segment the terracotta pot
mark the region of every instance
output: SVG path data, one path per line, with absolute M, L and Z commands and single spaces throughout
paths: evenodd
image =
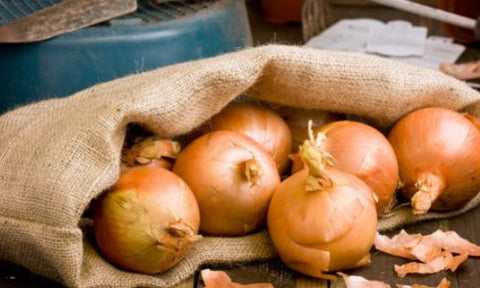
M 265 18 L 270 22 L 278 24 L 281 24 L 289 22 L 301 22 L 301 12 L 302 8 L 303 0 L 259 0 L 264 13 Z

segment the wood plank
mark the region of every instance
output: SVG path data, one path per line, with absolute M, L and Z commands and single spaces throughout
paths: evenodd
M 474 210 L 470 212 L 464 217 L 457 217 L 450 220 L 450 227 L 455 231 L 462 237 L 480 246 L 480 228 L 478 223 L 480 222 L 480 206 Z M 460 266 L 456 272 L 458 279 L 458 287 L 462 288 L 471 287 L 476 287 L 480 286 L 480 258 L 470 258 Z
M 411 285 L 415 283 L 422 284 L 434 287 L 445 277 L 451 282 L 451 288 L 459 287 L 460 288 L 474 287 L 478 286 L 480 279 L 480 272 L 478 268 L 480 265 L 480 258 L 472 258 L 463 263 L 455 272 L 445 271 L 433 274 L 421 275 L 414 274 L 408 275 L 403 279 L 398 277 L 393 268 L 395 264 L 400 265 L 408 262 L 408 260 L 386 254 L 373 249 L 372 256 L 372 262 L 369 266 L 344 272 L 348 274 L 361 276 L 371 280 L 378 280 L 383 281 L 389 284 L 393 287 L 397 284 L 404 284 Z M 446 220 L 430 221 L 405 227 L 405 230 L 409 233 L 421 233 L 425 235 L 432 233 L 438 229 L 446 231 L 451 230 L 456 231 L 459 235 L 476 244 L 480 244 L 480 229 L 477 228 L 480 217 L 480 207 L 463 215 Z M 336 288 L 345 287 L 342 279 L 332 282 L 331 288 Z M 392 236 L 401 230 L 397 229 L 385 234 L 389 236 Z
M 295 288 L 325 288 L 329 287 L 329 282 L 326 280 L 313 278 L 311 277 L 299 274 L 296 278 L 295 284 Z
M 445 277 L 451 281 L 456 282 L 456 277 L 455 273 L 449 272 L 443 272 L 427 275 L 422 275 L 410 274 L 403 278 L 399 278 L 394 270 L 394 265 L 401 265 L 409 262 L 409 260 L 394 256 L 372 249 L 372 261 L 370 265 L 361 268 L 345 271 L 344 272 L 349 275 L 354 275 L 361 276 L 369 280 L 376 280 L 385 282 L 394 287 L 398 284 L 408 285 L 417 284 L 421 284 L 436 287 L 443 277 Z M 429 234 L 428 230 L 433 232 L 440 225 L 438 221 L 426 223 L 415 226 L 406 227 L 405 230 L 409 233 L 418 233 Z M 331 283 L 333 284 L 329 287 L 339 288 L 344 287 L 343 280 L 340 279 Z M 386 234 L 392 236 L 400 231 L 398 229 Z M 452 288 L 457 286 L 451 285 Z
M 226 272 L 234 282 L 242 284 L 263 283 L 272 283 L 274 287 L 295 288 L 296 281 L 298 274 L 287 267 L 280 261 L 276 259 L 268 261 L 256 261 L 251 263 L 224 265 L 206 265 L 200 268 L 199 271 L 202 269 L 221 270 Z M 199 276 L 196 285 L 197 288 L 205 287 Z
M 383 281 L 394 287 L 398 284 L 410 285 L 417 284 L 423 284 L 432 287 L 436 287 L 444 277 L 451 282 L 451 288 L 461 288 L 476 287 L 480 279 L 480 258 L 472 258 L 463 263 L 456 272 L 444 271 L 438 273 L 422 275 L 418 274 L 409 274 L 403 279 L 398 277 L 394 270 L 394 264 L 401 265 L 409 262 L 409 260 L 389 255 L 372 248 L 372 263 L 365 267 L 344 271 L 346 274 L 361 276 L 367 279 Z M 312 278 L 290 270 L 277 259 L 266 262 L 227 267 L 216 267 L 226 271 L 234 281 L 245 284 L 263 282 L 271 282 L 275 287 L 310 288 L 328 287 L 333 288 L 346 288 L 344 281 L 340 278 L 329 283 L 323 280 Z M 480 231 L 477 227 L 480 216 L 480 206 L 474 210 L 454 218 L 430 221 L 404 227 L 408 233 L 420 233 L 424 235 L 430 234 L 439 229 L 446 231 L 456 231 L 459 235 L 476 244 L 480 244 Z M 396 234 L 402 229 L 396 229 L 384 234 L 391 236 Z M 196 287 L 204 287 L 201 283 Z

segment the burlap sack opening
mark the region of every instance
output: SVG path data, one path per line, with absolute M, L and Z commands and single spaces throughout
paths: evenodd
M 187 133 L 218 112 L 238 95 L 244 94 L 261 101 L 298 107 L 319 109 L 362 116 L 374 120 L 379 126 L 388 127 L 407 112 L 426 106 L 439 106 L 457 110 L 466 110 L 480 117 L 480 94 L 461 82 L 437 72 L 373 56 L 352 53 L 314 50 L 310 48 L 270 45 L 236 52 L 208 59 L 171 66 L 98 85 L 66 98 L 49 100 L 18 108 L 0 117 L 0 235 L 0 258 L 17 263 L 33 271 L 70 287 L 171 287 L 190 276 L 202 263 L 224 263 L 274 258 L 276 254 L 265 231 L 244 237 L 230 238 L 205 238 L 198 242 L 188 256 L 175 267 L 162 275 L 150 276 L 120 271 L 104 261 L 96 251 L 88 234 L 89 223 L 80 218 L 91 201 L 114 183 L 119 175 L 121 151 L 128 123 L 138 123 L 163 137 L 173 137 Z M 420 218 L 411 216 L 407 208 L 380 222 L 381 231 L 434 217 L 445 217 L 464 212 L 479 203 L 478 197 L 462 210 L 448 214 L 430 213 Z

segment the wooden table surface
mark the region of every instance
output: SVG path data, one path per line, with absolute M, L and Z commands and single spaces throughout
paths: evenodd
M 372 260 L 370 265 L 364 267 L 343 272 L 349 275 L 361 276 L 367 279 L 384 281 L 394 287 L 398 284 L 411 285 L 416 283 L 436 287 L 444 277 L 451 282 L 451 288 L 458 288 L 480 287 L 480 258 L 469 258 L 454 272 L 446 271 L 433 274 L 422 275 L 418 274 L 411 274 L 402 279 L 397 276 L 394 270 L 394 265 L 401 265 L 408 262 L 408 260 L 386 254 L 372 249 Z M 223 269 L 230 275 L 232 279 L 240 283 L 271 282 L 275 287 L 296 288 L 339 288 L 346 287 L 342 279 L 329 282 L 308 277 L 292 271 L 286 267 L 278 260 L 274 260 L 267 262 L 254 263 L 249 265 L 225 266 L 216 268 Z M 480 245 L 480 207 L 463 215 L 446 220 L 431 221 L 404 227 L 408 233 L 416 233 L 429 234 L 438 229 L 446 231 L 451 230 L 455 231 L 461 236 L 475 243 Z M 399 229 L 390 231 L 386 234 L 391 236 L 399 232 Z M 199 280 L 196 287 L 204 287 Z
M 450 281 L 452 288 L 480 287 L 480 258 L 470 258 L 465 262 L 454 272 L 444 272 L 427 275 L 409 275 L 403 279 L 397 277 L 393 268 L 395 264 L 404 264 L 406 260 L 372 250 L 372 263 L 365 267 L 344 272 L 353 275 L 363 276 L 368 279 L 385 281 L 393 287 L 397 284 L 411 284 L 415 283 L 428 285 L 434 287 L 445 277 Z M 329 282 L 308 277 L 295 272 L 289 269 L 278 260 L 272 260 L 264 262 L 251 263 L 247 265 L 235 265 L 208 267 L 208 268 L 225 270 L 234 280 L 240 283 L 271 282 L 276 287 L 294 288 L 335 287 L 346 287 L 342 279 Z M 276 25 L 266 22 L 262 17 L 258 4 L 254 1 L 249 1 L 249 13 L 254 45 L 258 46 L 267 43 L 302 44 L 301 27 L 299 23 Z M 427 234 L 439 229 L 456 231 L 459 235 L 475 243 L 480 245 L 480 207 L 460 216 L 446 220 L 431 221 L 405 227 L 406 232 Z M 33 274 L 23 268 L 11 263 L 0 261 L 0 287 L 61 287 L 60 285 L 42 277 Z M 414 23 L 420 21 L 418 17 L 398 11 L 376 7 L 336 7 L 334 18 L 338 19 L 343 18 L 364 17 L 375 18 L 382 20 L 405 19 Z M 480 43 L 469 44 L 458 62 L 480 60 Z M 180 286 L 181 288 L 204 287 L 198 279 L 197 275 Z M 428 29 L 441 33 L 437 28 L 438 22 Z M 391 235 L 397 234 L 400 230 L 395 230 L 387 233 Z

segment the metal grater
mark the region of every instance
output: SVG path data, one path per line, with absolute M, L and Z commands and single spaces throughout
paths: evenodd
M 145 24 L 171 20 L 190 15 L 209 8 L 220 0 L 210 0 L 196 1 L 192 0 L 186 1 L 175 1 L 159 3 L 157 4 L 147 0 L 138 0 L 138 8 L 136 12 L 117 18 L 118 19 L 126 20 L 131 19 L 140 19 Z M 36 11 L 61 2 L 61 0 L 0 0 L 0 26 L 18 18 L 28 15 Z M 108 25 L 108 23 L 102 23 L 98 25 Z

